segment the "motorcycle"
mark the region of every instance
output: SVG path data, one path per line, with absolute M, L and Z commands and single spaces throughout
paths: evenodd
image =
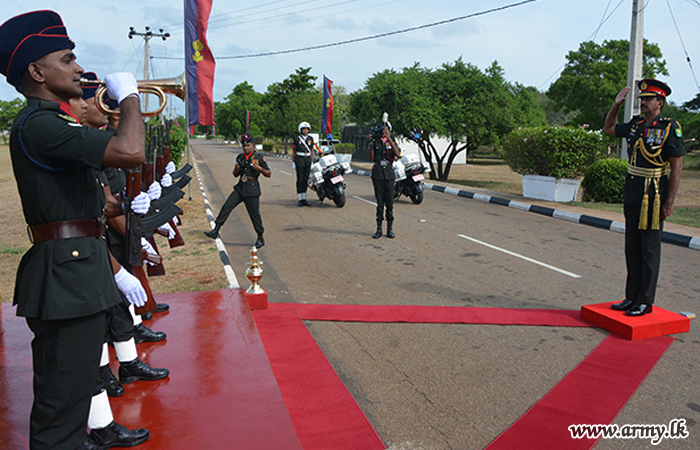
M 401 159 L 394 162 L 395 181 L 394 192 L 394 199 L 397 200 L 403 195 L 409 197 L 414 204 L 419 204 L 423 201 L 424 183 L 424 173 L 430 173 L 430 168 L 422 164 L 419 155 L 415 154 L 408 154 L 401 157 Z
M 339 163 L 337 159 L 331 144 L 330 146 L 319 149 L 320 156 L 318 160 L 312 164 L 308 184 L 310 189 L 316 192 L 320 201 L 322 201 L 326 198 L 331 199 L 338 208 L 343 207 L 346 201 L 345 192 L 347 185 L 342 175 L 353 172 L 349 163 Z

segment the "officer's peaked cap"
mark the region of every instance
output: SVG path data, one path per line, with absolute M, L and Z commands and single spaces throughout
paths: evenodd
M 671 88 L 667 85 L 659 80 L 653 79 L 643 79 L 638 82 L 638 85 L 640 92 L 637 97 L 652 96 L 658 95 L 665 98 L 671 94 Z
M 8 20 L 0 26 L 0 73 L 6 76 L 7 82 L 21 91 L 21 77 L 29 64 L 46 55 L 56 51 L 75 48 L 75 44 L 69 38 L 65 27 L 61 18 L 56 12 L 48 10 L 40 10 L 19 15 Z

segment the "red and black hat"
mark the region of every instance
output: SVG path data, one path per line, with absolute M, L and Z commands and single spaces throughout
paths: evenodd
M 251 143 L 253 142 L 253 138 L 250 134 L 246 133 L 242 135 L 240 139 L 241 144 Z
M 21 77 L 29 64 L 46 55 L 55 51 L 74 48 L 75 44 L 69 38 L 65 27 L 61 18 L 56 12 L 48 10 L 41 10 L 27 13 L 11 18 L 0 26 L 0 73 L 6 76 L 7 82 L 21 91 Z
M 96 92 L 100 85 L 97 83 L 93 84 L 84 84 L 81 86 L 83 93 L 82 98 L 85 100 L 92 98 L 96 95 Z M 97 81 L 98 79 L 97 74 L 93 72 L 84 72 L 81 78 L 88 80 L 93 80 Z
M 644 79 L 637 82 L 640 92 L 637 97 L 654 96 L 661 96 L 665 98 L 671 94 L 671 88 L 664 83 L 655 79 Z

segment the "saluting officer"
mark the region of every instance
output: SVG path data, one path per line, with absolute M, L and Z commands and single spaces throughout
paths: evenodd
M 10 144 L 11 158 L 25 217 L 33 243 L 19 265 L 14 298 L 18 315 L 25 318 L 34 335 L 32 343 L 34 401 L 30 418 L 30 448 L 75 450 L 85 445 L 88 410 L 97 377 L 105 325 L 105 310 L 122 301 L 115 279 L 103 233 L 104 194 L 95 173 L 100 166 L 135 167 L 143 164 L 145 136 L 136 81 L 131 74 L 113 74 L 106 77 L 108 92 L 119 101 L 122 116 L 120 127 L 114 133 L 83 127 L 70 114 L 69 100 L 82 94 L 79 80 L 84 70 L 75 62 L 74 46 L 59 15 L 52 11 L 43 10 L 23 14 L 10 19 L 0 26 L 0 70 L 9 83 L 27 98 L 27 106 L 20 111 L 12 126 Z
M 371 172 L 371 178 L 373 183 L 375 196 L 377 204 L 376 213 L 377 230 L 371 237 L 377 239 L 382 236 L 382 224 L 385 214 L 387 222 L 387 231 L 386 236 L 389 238 L 394 238 L 393 225 L 394 217 L 393 212 L 394 190 L 394 176 L 393 161 L 401 155 L 400 150 L 398 146 L 391 135 L 391 128 L 390 123 L 386 122 L 379 125 L 371 137 L 372 141 L 369 150 L 369 160 L 374 162 Z
M 233 172 L 233 177 L 241 177 L 222 207 L 215 221 L 215 227 L 211 230 L 203 233 L 214 240 L 218 236 L 220 230 L 232 211 L 239 203 L 244 202 L 249 216 L 257 235 L 257 240 L 253 246 L 259 248 L 265 245 L 263 236 L 264 230 L 259 207 L 259 200 L 261 193 L 258 179 L 260 174 L 268 178 L 272 175 L 265 158 L 254 152 L 253 138 L 247 132 L 241 136 L 240 141 L 244 152 L 237 156 Z
M 641 316 L 652 312 L 659 271 L 663 220 L 674 212 L 674 203 L 679 184 L 683 157 L 685 153 L 680 125 L 673 119 L 661 117 L 660 112 L 672 90 L 664 83 L 654 79 L 645 79 L 638 82 L 641 116 L 632 117 L 631 122 L 620 124 L 617 119 L 620 106 L 626 99 L 632 88 L 626 86 L 617 96 L 606 118 L 604 131 L 611 136 L 624 137 L 628 143 L 629 162 L 624 191 L 625 237 L 625 250 L 627 277 L 624 301 L 611 305 L 612 309 L 623 311 L 629 316 Z
M 301 122 L 298 126 L 298 130 L 299 134 L 293 138 L 292 149 L 292 160 L 296 173 L 296 183 L 298 203 L 298 207 L 307 206 L 311 206 L 306 197 L 307 192 L 314 145 L 313 137 L 309 135 L 311 125 L 307 122 Z

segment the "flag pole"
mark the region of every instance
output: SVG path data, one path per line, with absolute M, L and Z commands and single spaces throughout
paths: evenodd
M 192 164 L 190 145 L 189 110 L 189 83 L 187 83 L 187 74 L 185 77 L 185 127 L 186 141 L 187 163 Z M 187 39 L 185 39 L 183 51 L 185 56 L 184 69 L 185 75 L 187 70 Z M 183 0 L 183 26 L 186 26 L 185 22 L 186 0 Z M 188 183 L 188 200 L 192 201 L 191 188 L 191 183 Z

